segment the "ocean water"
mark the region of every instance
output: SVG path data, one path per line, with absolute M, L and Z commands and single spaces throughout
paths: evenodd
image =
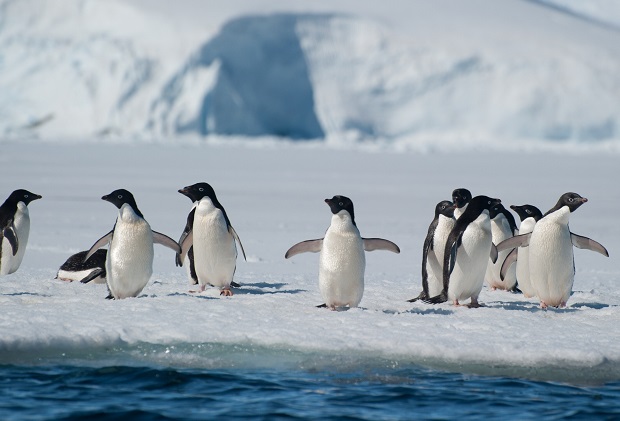
M 478 375 L 432 369 L 409 363 L 376 357 L 291 352 L 218 345 L 185 347 L 141 345 L 128 348 L 77 351 L 73 354 L 11 356 L 13 363 L 0 365 L 0 420 L 102 420 L 125 419 L 139 420 L 192 419 L 312 419 L 382 420 L 433 419 L 620 419 L 620 382 L 584 385 L 498 376 Z

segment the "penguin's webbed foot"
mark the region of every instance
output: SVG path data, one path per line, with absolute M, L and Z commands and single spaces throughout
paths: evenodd
M 469 308 L 479 308 L 484 306 L 483 304 L 479 303 L 477 299 L 471 298 L 470 303 L 466 306 Z
M 232 291 L 228 288 L 224 288 L 226 289 L 221 290 L 220 295 L 223 296 L 232 296 L 234 295 Z

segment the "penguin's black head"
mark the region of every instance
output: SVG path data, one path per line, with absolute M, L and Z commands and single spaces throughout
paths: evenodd
M 447 200 L 446 200 L 439 202 L 436 206 L 435 211 L 435 215 L 436 217 L 440 215 L 447 216 L 445 217 L 452 218 L 454 215 L 454 211 L 456 207 L 453 203 Z
M 515 205 L 511 205 L 510 208 L 516 212 L 522 221 L 528 218 L 533 217 L 537 221 L 542 218 L 542 213 L 536 206 L 526 204 L 521 206 Z
M 472 200 L 472 196 L 471 192 L 467 189 L 463 188 L 456 188 L 452 193 L 452 197 L 453 201 L 457 208 L 461 208 L 466 205 Z
M 142 217 L 143 215 L 138 208 L 135 200 L 132 194 L 128 191 L 124 189 L 119 189 L 114 191 L 109 194 L 102 197 L 101 199 L 109 202 L 113 204 L 119 209 L 125 204 L 127 204 L 132 207 L 135 213 Z
M 480 195 L 472 198 L 464 214 L 459 219 L 463 218 L 466 214 L 470 215 L 472 221 L 478 217 L 484 210 L 488 210 L 490 214 L 492 208 L 501 203 L 500 199 L 488 197 L 489 196 Z
M 8 202 L 17 205 L 20 201 L 27 205 L 34 200 L 41 199 L 42 197 L 41 195 L 35 194 L 27 190 L 23 189 L 19 189 L 12 192 L 11 194 L 7 199 L 5 203 Z
M 213 202 L 217 202 L 217 199 L 214 190 L 208 183 L 204 182 L 200 182 L 190 186 L 185 187 L 182 189 L 178 190 L 178 192 L 188 197 L 193 202 L 200 200 L 205 197 L 209 197 Z
M 571 212 L 573 212 L 583 204 L 589 200 L 583 197 L 576 193 L 571 192 L 567 192 L 561 196 L 556 206 L 568 206 Z
M 498 203 L 490 208 L 489 213 L 490 219 L 494 219 L 497 215 L 506 213 L 507 211 L 504 206 L 500 203 Z
M 350 214 L 353 223 L 355 226 L 354 213 L 354 209 L 352 201 L 348 197 L 337 195 L 330 199 L 325 199 L 325 202 L 329 205 L 330 209 L 333 214 L 338 214 L 340 211 L 345 210 Z

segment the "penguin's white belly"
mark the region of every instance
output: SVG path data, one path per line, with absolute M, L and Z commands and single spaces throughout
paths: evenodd
M 434 297 L 441 294 L 443 290 L 443 265 L 445 246 L 450 232 L 455 224 L 454 220 L 440 215 L 439 223 L 435 231 L 433 239 L 433 250 L 429 251 L 427 258 L 427 279 L 429 296 Z
M 89 269 L 78 271 L 73 271 L 59 270 L 57 274 L 57 278 L 61 280 L 71 282 L 75 281 L 79 281 L 83 279 L 87 276 L 91 274 L 96 268 Z M 106 282 L 105 278 L 101 276 L 97 276 L 99 277 L 94 278 L 90 283 L 102 284 Z
M 106 259 L 107 283 L 113 297 L 119 299 L 138 296 L 151 278 L 154 252 L 153 247 L 153 235 L 150 227 L 147 222 L 141 219 L 134 222 L 122 222 L 119 217 Z
M 218 211 L 203 216 L 196 212 L 193 231 L 193 239 L 194 261 L 196 273 L 201 286 L 208 284 L 220 288 L 226 288 L 230 286 L 235 272 L 237 254 L 235 240 L 228 230 L 224 217 Z
M 18 250 L 15 256 L 13 255 L 13 251 L 9 241 L 4 237 L 2 241 L 2 251 L 0 263 L 0 275 L 4 275 L 14 273 L 20 266 L 23 259 L 28 241 L 30 228 L 30 221 L 28 207 L 21 202 L 17 204 L 18 209 L 13 222 L 15 228 L 15 232 L 18 242 Z
M 516 276 L 519 283 L 519 287 L 523 294 L 527 298 L 534 297 L 536 294 L 531 282 L 530 276 L 529 257 L 530 247 L 520 247 L 518 250 L 518 256 L 516 264 Z M 519 231 L 519 235 L 527 234 L 532 232 L 534 227 L 535 221 L 533 218 L 526 218 L 521 224 Z
M 571 240 L 568 225 L 555 223 L 548 223 L 544 219 L 536 224 L 531 236 L 529 246 L 529 257 L 530 279 L 534 290 L 541 301 L 550 306 L 559 306 L 565 304 L 570 296 L 574 280 L 573 246 Z
M 319 285 L 320 292 L 328 307 L 342 307 L 346 306 L 357 307 L 361 301 L 364 289 L 365 257 L 362 238 L 354 232 L 331 232 L 327 231 L 320 254 Z
M 491 248 L 491 233 L 490 224 L 487 218 L 487 224 L 476 221 L 470 224 L 463 234 L 461 247 L 458 249 L 456 261 L 453 271 L 450 277 L 448 292 L 448 298 L 453 301 L 458 300 L 460 301 L 469 298 L 477 298 L 482 288 Z
M 489 256 L 488 263 L 485 275 L 485 280 L 490 287 L 506 290 L 511 290 L 515 285 L 517 281 L 516 272 L 516 267 L 512 264 L 507 272 L 503 281 L 500 276 L 501 267 L 505 259 L 512 250 L 505 250 L 498 253 L 498 258 L 494 264 L 491 260 Z M 496 245 L 513 236 L 509 225 L 505 219 L 495 219 L 491 221 L 492 233 L 492 242 Z

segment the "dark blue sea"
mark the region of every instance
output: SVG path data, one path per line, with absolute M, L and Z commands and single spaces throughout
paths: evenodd
M 362 420 L 455 419 L 498 419 L 541 420 L 620 419 L 620 381 L 586 384 L 471 374 L 434 369 L 387 359 L 313 354 L 291 358 L 280 351 L 267 357 L 268 352 L 225 353 L 226 349 L 218 349 L 215 358 L 197 359 L 195 353 L 189 358 L 183 359 L 184 351 L 176 351 L 179 358 L 167 359 L 160 355 L 169 355 L 169 350 L 161 353 L 143 349 L 129 351 L 115 349 L 74 355 L 10 356 L 14 363 L 0 365 L 0 420 L 107 420 L 126 419 L 137 420 L 250 419 L 255 420 L 302 419 Z M 157 353 L 157 358 L 138 358 Z

